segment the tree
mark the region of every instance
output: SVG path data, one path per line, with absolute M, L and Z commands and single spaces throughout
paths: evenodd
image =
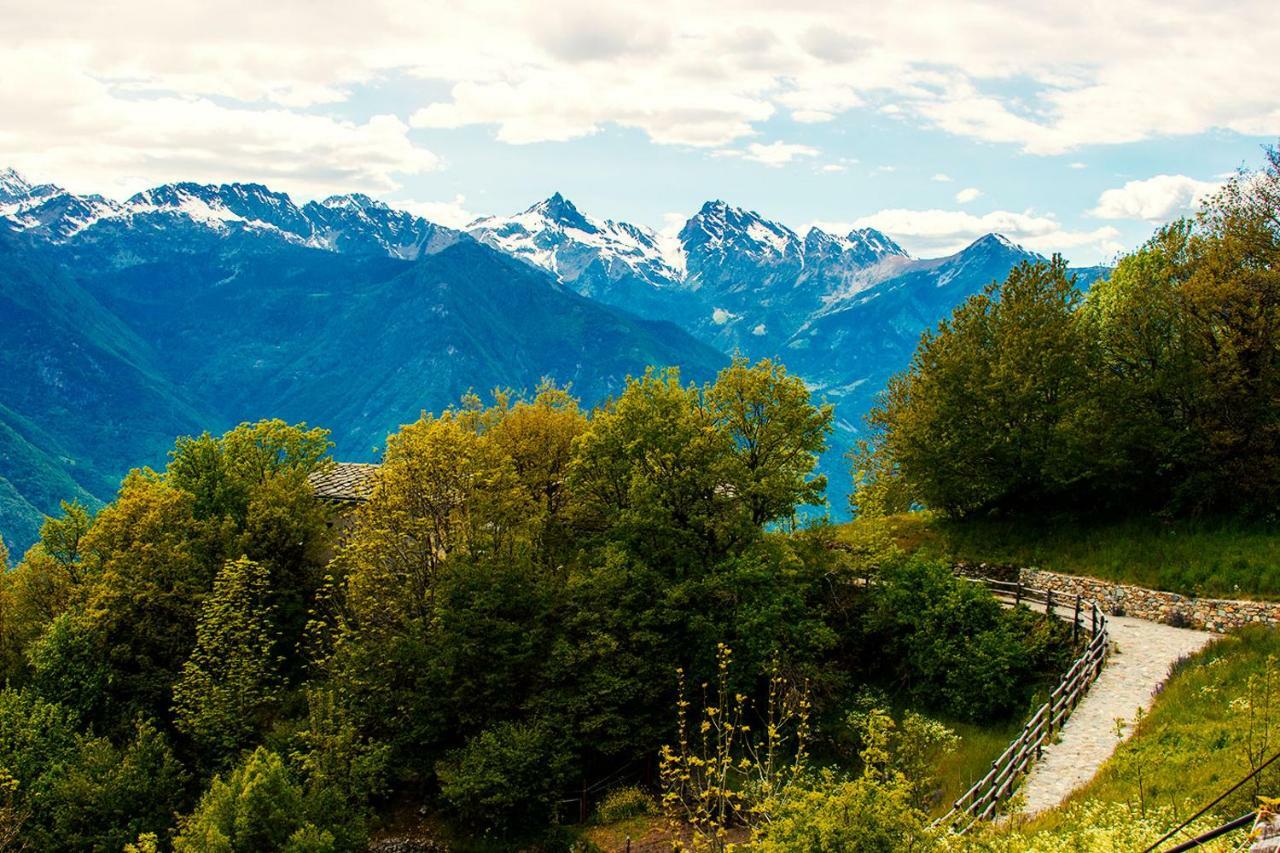
M 275 655 L 275 635 L 269 603 L 270 577 L 264 566 L 244 558 L 227 562 L 214 580 L 213 591 L 201 607 L 196 633 L 196 644 L 173 689 L 177 728 L 191 737 L 215 766 L 224 766 L 239 750 L 251 744 L 265 722 L 265 718 L 279 698 L 279 660 Z
M 892 462 L 888 463 L 912 484 L 912 491 L 927 505 L 957 515 L 1064 503 L 1076 494 L 1089 473 L 1085 425 L 1091 403 L 1090 342 L 1075 314 L 1081 296 L 1061 257 L 1050 262 L 1018 265 L 1007 278 L 964 303 L 933 334 L 925 334 L 908 370 L 892 379 L 882 399 L 869 418 Z
M 12 678 L 19 675 L 23 664 L 23 650 L 38 638 L 55 618 L 75 605 L 82 604 L 91 579 L 92 568 L 86 563 L 83 543 L 93 521 L 82 504 L 62 502 L 62 516 L 47 518 L 41 528 L 40 538 L 15 568 L 9 571 L 6 560 L 0 560 L 0 650 L 0 674 Z
M 171 703 L 170 688 L 195 643 L 195 625 L 201 599 L 210 587 L 214 570 L 206 563 L 202 528 L 193 515 L 193 496 L 164 482 L 152 472 L 134 471 L 125 480 L 117 499 L 99 514 L 83 545 L 98 576 L 92 585 L 85 611 L 90 628 L 100 637 L 110 671 L 108 697 L 117 723 L 125 725 L 141 711 L 154 718 L 167 718 Z
M 806 386 L 800 378 L 787 375 L 785 368 L 766 359 L 753 366 L 739 355 L 704 392 L 713 421 L 732 438 L 738 457 L 731 473 L 733 488 L 746 503 L 752 522 L 758 526 L 790 516 L 798 505 L 821 503 L 826 486 L 826 476 L 811 474 L 832 430 L 833 410 L 832 405 L 813 406 Z
M 1204 350 L 1205 389 L 1197 413 L 1208 440 L 1206 449 L 1180 498 L 1194 509 L 1210 507 L 1238 509 L 1257 514 L 1271 514 L 1280 491 L 1280 217 L 1275 204 L 1280 196 L 1280 155 L 1275 147 L 1267 149 L 1267 165 L 1262 171 L 1237 175 L 1206 203 L 1198 218 L 1193 267 L 1183 289 Z
M 184 799 L 188 777 L 163 736 L 149 720 L 137 720 L 131 740 L 122 748 L 117 748 L 104 738 L 82 738 L 74 762 L 59 773 L 45 802 L 46 817 L 41 826 L 31 828 L 38 849 L 86 850 L 113 853 L 146 831 L 167 836 L 175 811 Z
M 463 821 L 501 838 L 543 831 L 551 823 L 555 803 L 567 778 L 566 753 L 550 730 L 543 724 L 502 722 L 472 738 L 463 749 L 450 754 L 438 767 L 442 795 Z
M 587 421 L 576 400 L 564 389 L 544 380 L 533 400 L 508 404 L 508 396 L 502 395 L 495 409 L 498 416 L 487 431 L 490 440 L 510 459 L 516 475 L 533 501 L 537 504 L 542 523 L 538 539 L 538 549 L 549 563 L 557 561 L 571 544 L 566 515 L 569 498 L 566 480 L 573 457 L 574 441 L 587 429 Z
M 78 614 L 64 613 L 54 619 L 42 636 L 27 649 L 31 672 L 31 687 L 40 696 L 74 713 L 82 725 L 103 720 L 105 716 L 109 670 L 103 659 L 102 641 L 87 619 Z
M 305 727 L 297 735 L 297 748 L 288 757 L 303 781 L 303 795 L 306 814 L 316 816 L 334 836 L 335 848 L 342 850 L 365 850 L 366 828 L 370 800 L 384 792 L 389 748 L 360 734 L 343 699 L 331 687 L 315 687 L 307 690 L 308 713 Z
M 198 518 L 231 517 L 240 524 L 244 524 L 254 489 L 276 476 L 307 475 L 323 466 L 331 446 L 328 430 L 307 428 L 305 424 L 290 425 L 278 419 L 242 424 L 217 439 L 206 432 L 198 437 L 179 437 L 171 454 L 165 477 L 170 484 L 194 495 L 193 511 Z
M 696 385 L 682 386 L 678 370 L 648 371 L 639 379 L 629 379 L 623 393 L 610 404 L 596 411 L 586 432 L 578 439 L 569 479 L 574 495 L 576 520 L 583 528 L 599 530 L 674 576 L 707 568 L 741 541 L 754 535 L 744 504 L 731 486 L 735 447 L 728 433 L 718 428 Z
M 302 790 L 278 755 L 260 746 L 226 776 L 216 776 L 194 811 L 181 821 L 181 831 L 174 841 L 173 850 L 177 853 L 253 853 L 260 851 L 283 851 L 287 853 L 334 850 L 334 840 L 331 834 L 306 819 Z
M 1109 501 L 1158 509 L 1167 505 L 1206 449 L 1204 432 L 1198 423 L 1197 406 L 1206 393 L 1205 349 L 1184 288 L 1194 266 L 1195 244 L 1191 223 L 1182 221 L 1163 227 L 1141 249 L 1121 259 L 1109 276 L 1093 285 L 1081 309 L 1081 318 L 1097 345 L 1097 417 L 1093 424 L 1094 462 L 1111 495 Z

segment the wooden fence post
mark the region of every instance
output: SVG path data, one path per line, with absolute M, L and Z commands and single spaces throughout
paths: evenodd
M 1046 596 L 1046 611 L 1045 609 L 1046 616 L 1053 616 L 1053 591 L 1048 589 Z
M 1078 636 L 1080 625 L 1080 616 L 1082 600 L 1081 596 L 1078 592 L 1075 598 L 1075 610 L 1073 622 L 1073 644 L 1078 643 Z
M 1021 604 L 1022 590 L 1022 585 L 1019 577 L 1016 583 L 1015 592 L 1015 607 Z

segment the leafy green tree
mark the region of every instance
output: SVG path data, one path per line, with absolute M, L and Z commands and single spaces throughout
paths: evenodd
M 1021 263 L 1006 279 L 967 301 L 933 333 L 924 336 L 908 371 L 894 378 L 869 420 L 882 434 L 882 449 L 925 504 L 958 515 L 1037 505 L 1055 505 L 1068 499 L 1088 475 L 1087 443 L 1082 440 L 1091 400 L 1091 341 L 1075 314 L 1081 296 L 1061 257 L 1047 263 Z
M 0 664 L 10 680 L 23 676 L 24 649 L 39 637 L 53 620 L 73 606 L 82 604 L 92 578 L 92 568 L 86 561 L 83 543 L 93 520 L 81 504 L 62 502 L 62 516 L 47 518 L 42 526 L 40 539 L 14 569 L 0 571 Z
M 387 783 L 386 775 L 389 747 L 366 738 L 358 732 L 351 715 L 334 689 L 316 687 L 307 690 L 308 714 L 305 727 L 296 736 L 297 748 L 290 753 L 290 761 L 298 770 L 303 782 L 303 797 L 306 813 L 321 821 L 332 836 L 334 848 L 341 850 L 360 850 L 365 848 L 370 801 L 384 793 Z
M 185 798 L 187 776 L 162 734 L 149 721 L 137 720 L 133 736 L 122 750 L 103 738 L 82 738 L 73 763 L 58 773 L 43 804 L 41 825 L 28 827 L 34 842 L 41 849 L 78 850 L 113 853 L 145 831 L 167 836 L 175 813 Z
M 1280 194 L 1280 155 L 1274 147 L 1267 150 L 1267 166 L 1261 171 L 1237 175 L 1206 205 L 1198 218 L 1193 268 L 1183 288 L 1206 355 L 1203 368 L 1207 376 L 1198 412 L 1208 445 L 1180 498 L 1192 509 L 1225 508 L 1272 515 L 1280 487 L 1280 227 L 1275 203 Z
M 241 853 L 276 850 L 292 852 L 333 850 L 333 835 L 305 819 L 303 793 L 279 755 L 260 746 L 227 775 L 215 777 L 193 812 L 181 821 L 181 829 L 173 844 L 174 853 L 210 853 L 214 851 Z
M 736 448 L 736 464 L 730 468 L 731 486 L 746 506 L 752 523 L 759 526 L 791 516 L 798 505 L 822 503 L 826 486 L 826 476 L 812 474 L 818 458 L 825 449 L 827 436 L 832 431 L 833 409 L 832 405 L 812 406 L 808 389 L 799 377 L 789 376 L 783 366 L 765 359 L 752 367 L 741 355 L 705 390 L 706 403 L 716 427 L 728 433 Z
M 102 641 L 87 619 L 78 614 L 64 613 L 54 619 L 45 632 L 27 651 L 32 675 L 31 688 L 46 700 L 73 712 L 82 724 L 103 720 L 106 711 L 105 701 L 110 673 L 104 661 Z
M 90 629 L 101 638 L 110 675 L 107 699 L 117 723 L 124 727 L 140 712 L 157 719 L 167 718 L 171 704 L 171 686 L 194 645 L 196 617 L 201 599 L 211 586 L 214 569 L 206 562 L 200 526 L 192 514 L 193 500 L 189 494 L 164 482 L 155 473 L 133 471 L 126 479 L 116 500 L 99 514 L 84 544 L 99 575 L 91 587 L 85 612 Z
M 171 455 L 165 478 L 172 485 L 194 495 L 193 512 L 199 518 L 229 517 L 244 525 L 255 489 L 275 477 L 304 477 L 323 466 L 331 445 L 328 430 L 307 428 L 305 424 L 290 425 L 279 419 L 242 424 L 218 438 L 206 433 L 198 437 L 179 438 Z
M 675 577 L 690 571 L 701 571 L 718 560 L 739 542 L 754 535 L 748 513 L 731 484 L 735 455 L 733 440 L 726 430 L 719 429 L 697 386 L 681 384 L 678 370 L 649 371 L 640 379 L 629 379 L 625 390 L 612 404 L 594 412 L 587 430 L 579 439 L 569 481 L 575 497 L 578 523 L 587 528 L 607 532 L 610 541 L 624 545 Z
M 271 582 L 266 567 L 244 558 L 227 562 L 215 579 L 212 592 L 202 605 L 196 630 L 196 644 L 173 689 L 174 709 L 178 729 L 191 737 L 215 767 L 225 765 L 238 751 L 252 743 L 279 698 L 279 661 L 275 656 L 275 640 L 271 606 L 267 603 Z
M 1094 462 L 1114 502 L 1139 503 L 1156 510 L 1168 504 L 1196 461 L 1206 450 L 1204 433 L 1197 422 L 1197 401 L 1205 394 L 1204 346 L 1183 288 L 1194 266 L 1194 242 L 1190 222 L 1182 221 L 1162 228 L 1143 248 L 1121 259 L 1108 278 L 1094 283 L 1082 307 L 1082 318 L 1098 346 L 1097 417 L 1091 428 L 1096 436 Z
M 19 808 L 31 811 L 51 788 L 57 769 L 73 762 L 77 744 L 75 719 L 71 713 L 57 705 L 47 702 L 32 692 L 3 689 L 0 693 L 0 766 L 16 784 L 14 799 Z

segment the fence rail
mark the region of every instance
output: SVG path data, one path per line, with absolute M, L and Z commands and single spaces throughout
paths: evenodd
M 1102 670 L 1109 650 L 1108 626 L 1106 616 L 1096 602 L 1089 602 L 1084 612 L 1082 597 L 1064 598 L 1049 591 L 1028 587 L 1020 583 L 981 578 L 967 578 L 972 581 L 986 585 L 996 596 L 1014 604 L 1043 604 L 1047 616 L 1055 616 L 1071 622 L 1074 640 L 1079 641 L 1081 633 L 1087 632 L 1087 643 L 1044 703 L 1032 715 L 1019 734 L 993 763 L 989 772 L 955 801 L 946 815 L 939 819 L 938 824 L 950 826 L 963 833 L 976 823 L 994 817 L 999 806 L 1013 795 L 1044 747 L 1062 727 Z

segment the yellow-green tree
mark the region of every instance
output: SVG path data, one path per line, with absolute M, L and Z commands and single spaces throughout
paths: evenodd
M 271 586 L 268 571 L 260 564 L 243 558 L 226 562 L 215 578 L 212 591 L 200 607 L 195 648 L 183 666 L 172 693 L 177 728 L 193 740 L 214 767 L 223 765 L 241 749 L 252 744 L 278 700 L 280 660 L 275 655 L 276 638 L 269 598 Z
M 826 476 L 812 474 L 820 454 L 825 450 L 826 438 L 832 429 L 833 407 L 828 404 L 813 406 L 808 389 L 799 377 L 789 376 L 782 365 L 765 360 L 753 365 L 739 355 L 705 391 L 706 402 L 715 426 L 729 435 L 736 449 L 734 464 L 730 468 L 731 486 L 745 504 L 752 522 L 758 526 L 789 517 L 799 505 L 822 503 L 826 486 Z

